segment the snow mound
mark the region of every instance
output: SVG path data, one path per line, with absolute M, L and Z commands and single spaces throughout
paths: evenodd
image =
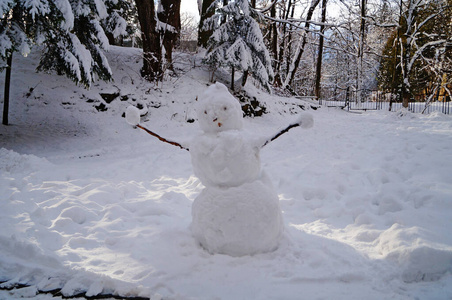
M 406 228 L 398 224 L 394 224 L 393 226 L 381 234 L 378 240 L 378 246 L 381 252 L 387 259 L 395 261 L 402 268 L 402 279 L 406 282 L 435 281 L 439 279 L 448 272 L 452 272 L 452 248 L 448 247 L 437 247 L 427 240 L 431 233 L 426 232 L 416 227 Z
M 213 253 L 226 254 L 232 256 L 241 256 L 272 251 L 276 249 L 283 231 L 283 224 L 278 197 L 269 183 L 257 180 L 237 187 L 232 187 L 224 189 L 212 187 L 205 188 L 192 204 L 192 220 L 191 228 L 194 236 L 208 252 Z
M 314 124 L 314 120 L 312 115 L 311 114 L 302 112 L 299 117 L 298 122 L 302 128 L 307 129 L 312 128 Z
M 437 249 L 427 246 L 420 246 L 402 251 L 398 254 L 399 262 L 405 266 L 402 277 L 405 282 L 434 281 L 438 280 L 448 272 L 452 272 L 452 251 L 448 250 Z
M 450 115 L 445 114 L 439 111 L 434 111 L 425 116 L 427 119 L 437 121 L 450 121 L 452 118 L 452 114 Z
M 44 167 L 48 167 L 52 164 L 45 159 L 32 155 L 23 155 L 11 150 L 8 150 L 4 148 L 0 148 L 0 170 L 11 173 L 22 172 L 28 172 L 37 170 Z

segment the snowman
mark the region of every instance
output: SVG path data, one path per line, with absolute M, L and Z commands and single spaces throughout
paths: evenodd
M 260 149 L 293 127 L 301 126 L 308 129 L 313 123 L 312 115 L 303 114 L 298 122 L 290 125 L 270 139 L 257 138 L 247 135 L 243 129 L 243 116 L 240 104 L 229 92 L 224 84 L 216 83 L 207 88 L 198 101 L 196 109 L 199 124 L 202 130 L 201 134 L 192 139 L 188 147 L 166 139 L 139 125 L 139 111 L 134 107 L 127 108 L 126 115 L 127 122 L 140 128 L 163 141 L 190 151 L 194 173 L 205 187 L 193 202 L 191 230 L 194 237 L 207 252 L 238 256 L 250 255 L 274 251 L 277 247 L 284 231 L 282 215 L 277 194 L 268 177 L 262 169 L 259 156 Z

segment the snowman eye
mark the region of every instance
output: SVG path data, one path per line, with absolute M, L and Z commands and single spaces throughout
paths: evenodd
M 207 111 L 204 111 L 204 114 L 207 114 Z
M 227 109 L 226 105 L 223 109 L 226 111 Z

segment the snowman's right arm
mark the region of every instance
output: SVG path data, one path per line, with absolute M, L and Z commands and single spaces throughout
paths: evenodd
M 137 127 L 145 131 L 149 134 L 157 138 L 161 141 L 178 147 L 185 150 L 189 151 L 189 148 L 183 146 L 179 143 L 172 141 L 166 139 L 157 134 L 150 130 L 145 127 L 141 126 L 140 124 L 136 124 Z

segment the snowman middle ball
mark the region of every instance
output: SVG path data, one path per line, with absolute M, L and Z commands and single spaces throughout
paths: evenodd
M 256 180 L 260 174 L 260 162 L 258 150 L 252 146 L 242 132 L 235 130 L 229 130 L 220 132 L 216 134 L 204 134 L 195 138 L 191 144 L 190 151 L 194 173 L 206 187 L 214 186 L 217 187 L 234 187 Z

